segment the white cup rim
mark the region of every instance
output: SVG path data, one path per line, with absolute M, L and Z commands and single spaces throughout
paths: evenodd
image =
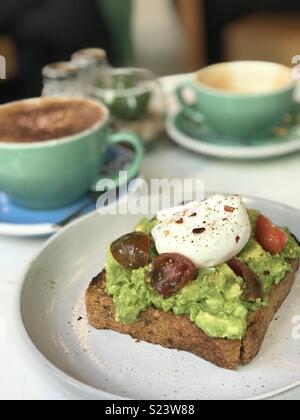
M 210 65 L 194 73 L 195 79 L 196 84 L 208 93 L 225 97 L 234 97 L 247 98 L 251 97 L 255 98 L 260 97 L 267 97 L 282 93 L 290 90 L 295 88 L 295 81 L 292 75 L 292 69 L 282 64 L 273 62 L 254 60 L 242 60 L 238 61 L 221 62 L 216 64 Z M 281 69 L 286 72 L 290 72 L 291 77 L 290 81 L 282 87 L 268 90 L 261 92 L 238 92 L 227 90 L 223 90 L 219 88 L 211 86 L 200 80 L 198 77 L 212 69 L 215 69 L 219 67 L 239 65 L 242 64 L 268 66 Z

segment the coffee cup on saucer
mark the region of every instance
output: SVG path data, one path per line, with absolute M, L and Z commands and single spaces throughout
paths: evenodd
M 94 187 L 101 178 L 100 173 L 105 161 L 106 153 L 109 146 L 121 143 L 129 144 L 135 150 L 135 157 L 128 169 L 129 180 L 137 175 L 143 159 L 143 146 L 141 141 L 135 134 L 128 132 L 122 132 L 111 135 L 109 131 L 109 110 L 99 102 L 85 99 L 45 97 L 43 98 L 31 99 L 0 106 L 0 190 L 6 193 L 17 205 L 31 209 L 46 210 L 64 207 L 78 200 Z
M 197 72 L 194 76 L 192 81 L 180 85 L 177 90 L 177 97 L 182 107 L 182 111 L 185 116 L 195 122 L 201 124 L 206 123 L 217 133 L 227 137 L 247 140 L 251 138 L 268 135 L 276 125 L 280 123 L 286 114 L 292 110 L 295 87 L 291 69 L 285 66 L 276 63 L 255 61 L 239 61 L 212 65 Z M 192 91 L 194 98 L 192 103 L 187 100 L 186 91 Z

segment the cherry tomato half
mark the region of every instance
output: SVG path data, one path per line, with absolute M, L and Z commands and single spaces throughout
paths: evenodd
M 159 293 L 163 295 L 165 299 L 177 292 L 188 283 L 197 277 L 197 270 L 193 262 L 187 258 L 179 254 L 173 253 L 167 253 L 160 255 L 153 260 L 153 268 L 151 274 L 151 283 L 153 288 Z
M 247 265 L 237 258 L 233 258 L 227 263 L 236 275 L 244 279 L 246 286 L 245 293 L 245 297 L 249 302 L 254 302 L 258 299 L 263 299 L 264 294 L 263 293 L 263 288 L 262 284 L 260 280 L 257 276 Z
M 150 237 L 140 232 L 136 232 L 124 236 L 120 238 L 111 245 L 111 252 L 116 261 L 121 265 L 126 268 L 133 270 L 138 269 L 144 267 L 150 263 L 150 252 L 151 242 Z
M 269 219 L 262 215 L 260 215 L 257 222 L 256 233 L 256 239 L 258 243 L 262 246 L 264 250 L 274 255 L 279 253 L 284 250 L 288 242 L 288 237 L 285 232 L 270 221 Z

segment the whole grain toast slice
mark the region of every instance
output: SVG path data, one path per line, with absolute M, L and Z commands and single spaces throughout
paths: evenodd
M 248 321 L 249 326 L 244 340 L 231 340 L 212 338 L 208 336 L 186 317 L 178 316 L 171 312 L 166 313 L 152 307 L 141 314 L 139 320 L 135 324 L 128 326 L 115 321 L 115 308 L 112 298 L 106 292 L 106 275 L 105 271 L 93 279 L 86 293 L 86 306 L 88 318 L 90 325 L 97 329 L 110 330 L 129 335 L 135 339 L 169 348 L 190 352 L 222 368 L 236 370 L 240 364 L 245 365 L 251 362 L 258 354 L 269 326 L 276 313 L 291 291 L 299 265 L 299 260 L 291 260 L 293 271 L 287 274 L 280 284 L 273 286 L 268 306 L 250 314 Z

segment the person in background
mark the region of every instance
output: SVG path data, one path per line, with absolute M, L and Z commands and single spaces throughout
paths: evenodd
M 90 47 L 100 47 L 107 50 L 110 61 L 114 63 L 116 59 L 111 52 L 111 44 L 109 31 L 98 4 L 98 0 L 11 0 L 7 1 L 0 1 L 0 34 L 12 39 L 16 45 L 19 71 L 16 79 L 8 82 L 0 81 L 0 102 L 2 103 L 17 99 L 40 96 L 42 85 L 41 69 L 48 63 L 69 60 L 72 53 L 78 49 Z

